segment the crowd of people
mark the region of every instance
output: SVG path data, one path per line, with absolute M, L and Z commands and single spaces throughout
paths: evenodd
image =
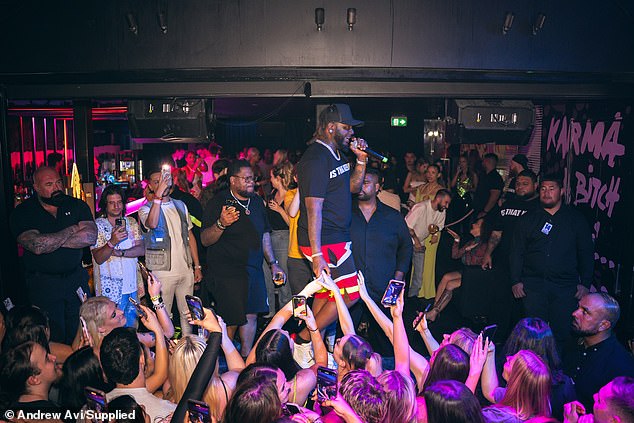
M 297 161 L 280 149 L 267 162 L 253 146 L 233 161 L 220 157 L 208 164 L 194 152 L 185 153 L 185 167 L 168 166 L 148 172 L 144 204 L 135 215 L 126 213 L 126 194 L 114 184 L 101 193 L 96 220 L 85 202 L 65 195 L 61 177 L 55 168 L 43 167 L 34 172 L 34 196 L 15 208 L 10 227 L 22 249 L 30 304 L 15 306 L 0 315 L 0 410 L 9 422 L 37 419 L 231 423 L 316 422 L 376 423 L 443 422 L 634 422 L 634 358 L 613 333 L 620 316 L 619 303 L 607 293 L 592 291 L 593 248 L 590 230 L 581 213 L 562 203 L 562 183 L 556 176 L 533 174 L 524 155 L 514 155 L 506 183 L 497 171 L 497 156 L 489 152 L 481 161 L 475 152 L 459 157 L 455 173 L 407 151 L 403 165 L 384 169 L 370 157 L 365 140 L 354 137 L 354 128 L 362 124 L 344 103 L 324 108 L 314 135 Z M 433 327 L 458 312 L 467 324 L 440 337 Z M 93 253 L 92 288 L 81 258 L 86 247 Z M 469 311 L 480 299 L 491 304 L 483 318 Z M 451 269 L 439 261 L 445 252 L 453 260 Z M 203 172 L 214 175 L 203 188 Z M 109 413 L 95 418 L 90 409 Z M 426 310 L 409 316 L 407 309 Z

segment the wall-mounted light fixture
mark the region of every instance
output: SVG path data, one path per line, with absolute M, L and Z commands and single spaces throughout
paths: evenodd
M 347 19 L 348 31 L 352 31 L 354 26 L 356 23 L 356 8 L 348 8 L 347 11 Z
M 167 34 L 168 31 L 167 20 L 166 14 L 162 11 L 158 13 L 158 20 L 160 29 L 163 34 Z
M 126 19 L 128 26 L 128 30 L 135 35 L 138 35 L 138 27 L 135 16 L 131 13 L 126 14 Z
M 511 29 L 514 21 L 514 14 L 511 12 L 507 12 L 504 21 L 504 23 L 502 28 L 502 32 L 505 36 Z
M 315 23 L 317 27 L 317 30 L 320 31 L 324 28 L 323 27 L 325 20 L 325 12 L 324 8 L 316 8 L 315 11 Z
M 535 35 L 543 28 L 545 22 L 546 16 L 545 14 L 541 13 L 539 13 L 536 18 L 532 26 L 532 34 Z

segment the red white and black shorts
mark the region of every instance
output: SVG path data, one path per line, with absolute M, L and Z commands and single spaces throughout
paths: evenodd
M 330 271 L 330 275 L 339 288 L 343 297 L 347 293 L 350 300 L 356 300 L 359 296 L 359 291 L 356 268 L 354 262 L 351 249 L 351 242 L 342 242 L 340 243 L 322 245 L 321 251 L 325 260 L 328 264 Z M 327 289 L 322 289 L 313 296 L 316 298 L 328 298 L 329 301 L 334 302 L 334 296 Z M 310 247 L 306 247 L 300 246 L 300 252 L 312 263 L 312 251 Z

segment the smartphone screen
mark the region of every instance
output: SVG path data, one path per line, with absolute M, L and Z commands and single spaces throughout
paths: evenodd
M 225 200 L 225 206 L 229 209 L 231 208 L 236 209 L 237 203 L 237 201 L 233 199 L 230 198 Z
M 211 423 L 210 408 L 206 403 L 189 399 L 188 401 L 189 423 Z
M 493 342 L 493 339 L 495 335 L 497 329 L 497 325 L 496 324 L 485 327 L 482 331 L 483 341 L 488 338 L 490 342 Z
M 191 314 L 194 319 L 199 320 L 204 320 L 204 312 L 201 300 L 198 297 L 190 295 L 186 295 L 186 299 L 187 305 Z
M 147 314 L 146 313 L 141 307 L 138 302 L 131 297 L 129 297 L 129 301 L 134 305 L 137 312 L 137 313 L 140 317 L 147 318 Z
M 284 405 L 284 409 L 285 413 L 283 414 L 290 416 L 296 414 L 301 414 L 302 412 L 301 408 L 297 404 L 291 403 L 287 403 Z
M 83 390 L 86 398 L 86 403 L 88 408 L 97 412 L 107 412 L 107 405 L 106 396 L 104 392 L 94 388 L 87 387 Z
M 293 296 L 292 298 L 293 312 L 294 317 L 307 316 L 307 310 L 306 297 L 302 296 Z
M 399 296 L 401 293 L 405 285 L 405 282 L 396 280 L 390 280 L 383 297 L 381 301 L 382 304 L 387 307 L 395 305 Z
M 82 287 L 81 286 L 77 288 L 76 292 L 79 298 L 81 303 L 83 303 L 87 300 L 86 295 Z
M 337 374 L 335 370 L 326 367 L 320 366 L 317 371 L 317 397 L 319 402 L 336 397 L 337 393 Z
M 137 262 L 143 276 L 147 279 L 149 274 L 149 271 L 145 265 L 145 264 L 140 261 Z

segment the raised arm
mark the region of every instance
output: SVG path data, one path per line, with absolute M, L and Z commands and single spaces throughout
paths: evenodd
M 324 272 L 322 280 L 317 281 L 325 288 L 331 291 L 334 297 L 338 314 L 338 320 L 344 335 L 356 335 L 353 322 L 348 309 L 342 296 L 339 288 L 329 275 Z
M 404 303 L 404 288 L 398 298 L 395 306 L 390 307 L 393 324 L 393 337 L 392 342 L 394 347 L 395 365 L 395 370 L 397 371 L 406 378 L 410 376 L 410 349 L 402 315 Z
M 218 322 L 221 328 L 222 332 L 222 336 L 221 347 L 224 353 L 227 365 L 228 371 L 234 371 L 239 373 L 245 368 L 245 364 L 244 360 L 228 335 L 226 325 L 222 318 L 218 316 Z
M 492 403 L 495 403 L 494 392 L 498 387 L 499 383 L 496 368 L 495 345 L 492 341 L 489 346 L 481 377 L 481 386 L 484 397 Z
M 392 322 L 380 309 L 378 305 L 374 302 L 368 293 L 362 273 L 359 271 L 359 291 L 361 299 L 366 305 L 372 315 L 390 341 L 395 347 L 395 358 L 396 356 L 396 348 L 394 334 L 394 326 Z M 409 363 L 409 368 L 416 378 L 418 386 L 422 386 L 429 370 L 429 365 L 428 361 L 409 346 L 409 342 L 406 336 L 405 341 L 408 345 Z M 400 353 L 404 354 L 402 348 Z M 397 370 L 402 373 L 398 368 Z M 396 336 L 401 336 L 397 334 Z
M 169 356 L 162 327 L 155 313 L 146 306 L 140 305 L 148 317 L 141 317 L 141 320 L 146 327 L 155 335 L 155 361 L 154 372 L 146 380 L 146 389 L 152 393 L 158 390 L 168 378 L 168 366 Z
M 350 191 L 354 194 L 358 193 L 361 189 L 363 182 L 368 161 L 368 155 L 363 151 L 367 147 L 367 143 L 362 139 L 357 140 L 356 148 L 351 142 L 350 146 L 350 150 L 356 155 L 356 162 L 354 169 L 350 178 Z
M 239 219 L 240 213 L 236 208 L 232 207 L 223 206 L 219 218 L 210 226 L 201 231 L 201 241 L 204 246 L 207 247 L 216 243 L 220 238 L 226 229 Z
M 284 325 L 293 315 L 293 310 L 292 301 L 290 301 L 276 313 L 255 343 L 246 360 L 246 364 L 248 365 L 255 362 L 256 356 L 256 349 L 261 339 L 268 331 L 276 329 L 281 329 Z M 299 294 L 308 298 L 321 289 L 321 286 L 316 281 L 312 281 L 305 286 Z
M 439 343 L 435 339 L 432 334 L 427 325 L 427 321 L 423 313 L 421 311 L 422 316 L 419 315 L 420 320 L 418 324 L 416 325 L 415 330 L 418 331 L 421 336 L 430 355 L 440 347 Z
M 161 297 L 161 292 L 162 286 L 161 281 L 156 278 L 150 271 L 148 274 L 148 293 L 155 309 L 157 317 L 163 331 L 163 334 L 170 339 L 174 334 L 175 330 L 171 319 Z

